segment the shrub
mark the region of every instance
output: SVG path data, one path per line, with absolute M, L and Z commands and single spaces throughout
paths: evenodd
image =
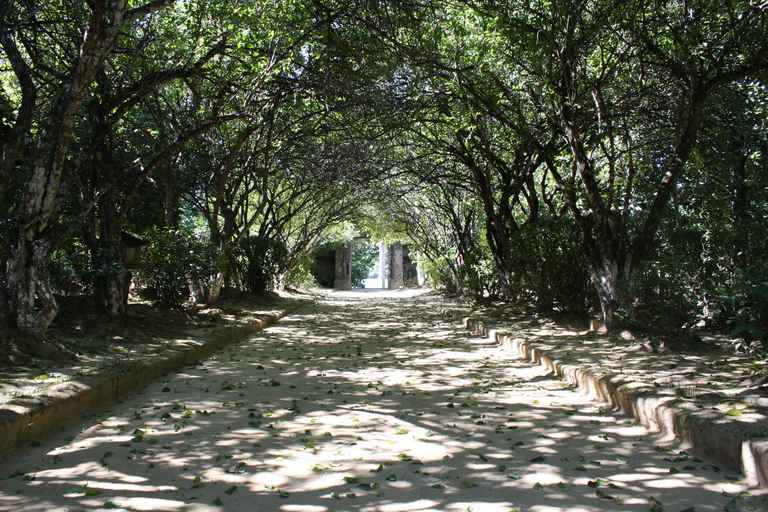
M 735 283 L 728 289 L 721 287 L 722 294 L 719 298 L 721 302 L 719 313 L 727 318 L 728 323 L 732 326 L 731 336 L 739 340 L 736 344 L 737 350 L 746 351 L 755 350 L 754 343 L 758 341 L 764 353 L 768 353 L 768 268 L 750 266 L 745 270 L 735 269 Z
M 247 290 L 254 293 L 261 293 L 274 288 L 274 278 L 284 272 L 288 251 L 284 243 L 267 237 L 251 236 L 245 238 L 238 248 L 237 255 L 238 267 L 237 271 L 240 273 L 241 281 Z
M 140 279 L 146 287 L 156 292 L 159 300 L 164 303 L 175 304 L 183 302 L 189 295 L 189 279 L 201 279 L 214 274 L 222 268 L 223 260 L 219 251 L 209 243 L 198 240 L 188 231 L 181 229 L 153 228 L 143 234 L 142 238 L 150 242 L 144 249 L 142 255 L 143 267 L 140 272 Z
M 312 269 L 314 261 L 311 253 L 307 253 L 288 273 L 285 284 L 288 286 L 303 288 L 309 288 L 315 284 L 315 280 L 312 273 Z

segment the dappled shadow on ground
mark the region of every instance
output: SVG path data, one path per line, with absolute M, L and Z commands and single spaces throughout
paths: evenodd
M 720 511 L 743 487 L 717 463 L 689 454 L 583 397 L 572 388 L 511 357 L 501 349 L 450 324 L 435 297 L 359 297 L 351 294 L 331 297 L 301 310 L 273 327 L 186 368 L 81 425 L 71 426 L 58 441 L 24 453 L 2 465 L 3 476 L 23 471 L 0 482 L 0 511 L 91 510 L 112 506 L 135 510 L 166 510 L 335 511 L 391 512 L 402 511 L 599 511 L 625 505 L 620 510 L 645 510 L 657 500 L 668 510 Z
M 765 362 L 751 354 L 735 352 L 732 343 L 723 336 L 700 332 L 704 340 L 693 334 L 681 335 L 672 343 L 672 337 L 649 333 L 626 331 L 607 335 L 587 330 L 587 323 L 555 321 L 498 304 L 469 312 L 458 308 L 459 314 L 473 316 L 486 327 L 507 335 L 513 342 L 524 341 L 530 348 L 542 350 L 551 357 L 563 363 L 588 368 L 595 374 L 610 375 L 613 382 L 631 383 L 634 389 L 664 397 L 692 410 L 700 409 L 698 414 L 722 422 L 724 413 L 736 407 L 741 414 L 728 417 L 727 421 L 740 429 L 746 436 L 758 439 L 768 437 L 768 390 L 764 383 L 766 376 Z

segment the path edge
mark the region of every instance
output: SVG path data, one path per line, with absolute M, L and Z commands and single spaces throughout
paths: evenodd
M 169 348 L 154 356 L 131 363 L 130 367 L 118 368 L 119 374 L 83 376 L 60 384 L 48 390 L 46 397 L 24 397 L 0 405 L 0 454 L 19 448 L 25 443 L 42 438 L 67 422 L 103 404 L 115 402 L 132 391 L 199 359 L 209 356 L 219 349 L 231 344 L 247 335 L 272 325 L 304 305 L 294 304 L 276 313 L 271 313 L 244 325 L 230 328 L 212 340 L 192 346 Z
M 715 422 L 680 406 L 680 401 L 672 397 L 655 394 L 654 388 L 631 380 L 620 374 L 598 374 L 585 368 L 558 360 L 546 351 L 533 347 L 523 338 L 514 338 L 495 329 L 488 329 L 481 321 L 444 310 L 443 314 L 449 314 L 466 328 L 484 336 L 522 358 L 544 367 L 567 382 L 571 383 L 590 396 L 610 404 L 636 419 L 639 424 L 651 430 L 679 438 L 702 450 L 732 468 L 742 471 L 748 484 L 754 486 L 768 486 L 768 441 L 752 441 L 742 433 L 735 432 L 725 424 Z

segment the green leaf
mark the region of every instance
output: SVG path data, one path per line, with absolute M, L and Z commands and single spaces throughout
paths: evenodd
M 676 474 L 680 473 L 680 471 L 679 469 L 675 467 L 671 467 L 669 470 L 669 473 L 672 474 Z
M 539 462 L 546 461 L 547 459 L 545 456 L 541 455 L 540 455 L 528 460 L 531 462 Z
M 89 496 L 93 496 L 98 495 L 102 493 L 102 491 L 95 489 L 91 489 L 86 487 L 83 492 L 85 496 L 86 495 Z
M 736 503 L 736 499 L 733 499 L 725 505 L 724 510 L 727 512 L 738 512 L 738 508 Z
M 111 501 L 106 501 L 104 504 L 104 508 L 109 509 L 116 509 L 121 507 L 121 505 L 119 502 Z
M 731 416 L 742 416 L 743 414 L 744 413 L 740 410 L 734 408 L 727 411 L 725 414 Z
M 690 507 L 688 508 L 680 511 L 683 512 L 695 512 L 695 507 Z
M 284 498 L 288 498 L 290 495 L 288 492 L 278 489 L 278 494 L 279 492 L 280 497 Z
M 596 492 L 596 496 L 599 498 L 606 499 L 613 499 L 613 496 L 611 496 L 605 493 L 601 490 L 597 490 Z
M 587 471 L 587 468 L 585 466 L 581 465 L 580 465 L 576 467 L 575 466 L 574 470 L 579 471 Z
M 224 494 L 231 495 L 237 488 L 238 487 L 234 484 L 231 484 L 224 492 L 226 493 Z
M 663 508 L 662 503 L 655 499 L 656 498 L 651 497 L 652 503 L 648 505 L 647 509 L 645 509 L 649 512 L 663 512 Z
M 564 492 L 569 492 L 571 489 L 571 487 L 561 482 L 560 482 L 556 485 Z
M 534 490 L 543 490 L 544 486 L 539 483 L 538 482 L 534 484 L 533 487 Z
M 397 479 L 396 475 L 393 474 L 386 477 L 386 480 L 394 482 L 395 481 L 397 481 Z
M 223 502 L 221 501 L 219 497 L 217 497 L 213 502 L 214 505 L 219 506 L 223 506 Z
M 360 480 L 358 478 L 345 476 L 343 479 L 346 483 L 351 484 L 356 483 Z

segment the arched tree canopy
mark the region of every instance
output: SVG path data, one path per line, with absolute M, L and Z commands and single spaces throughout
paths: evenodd
M 315 1 L 123 0 L 77 2 L 25 0 L 0 5 L 0 196 L 2 203 L 3 308 L 8 322 L 38 344 L 58 311 L 56 295 L 68 289 L 51 269 L 69 268 L 68 283 L 76 281 L 111 315 L 124 312 L 126 273 L 120 254 L 121 233 L 163 228 L 194 239 L 216 257 L 188 276 L 197 299 L 213 302 L 238 263 L 239 247 L 252 236 L 273 240 L 287 251 L 276 278 L 281 285 L 306 274 L 307 256 L 344 222 L 398 236 L 419 251 L 433 281 L 455 291 L 535 303 L 539 309 L 600 310 L 607 327 L 623 322 L 653 322 L 665 315 L 653 306 L 663 302 L 669 328 L 684 328 L 722 309 L 720 318 L 753 323 L 744 331 L 760 338 L 765 313 L 738 316 L 747 289 L 766 267 L 764 237 L 766 196 L 768 6 L 754 1 L 578 0 L 525 1 L 319 0 Z M 66 262 L 69 254 L 88 253 L 87 273 Z

